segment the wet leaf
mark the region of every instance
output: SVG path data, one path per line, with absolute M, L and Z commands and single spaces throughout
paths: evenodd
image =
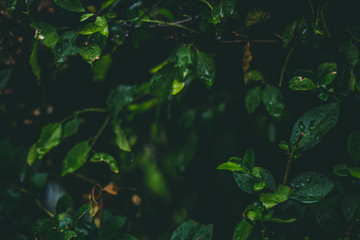
M 172 95 L 176 95 L 177 94 L 184 88 L 185 84 L 185 82 L 180 82 L 176 79 L 174 79 L 172 86 Z
M 112 5 L 113 4 L 119 0 L 107 0 L 103 2 L 99 11 L 100 12 L 105 9 Z
M 56 213 L 59 214 L 64 212 L 70 207 L 71 207 L 73 201 L 71 196 L 67 194 L 62 196 L 61 196 L 57 202 L 56 207 Z
M 258 182 L 256 182 L 253 186 L 254 191 L 258 192 L 259 191 L 263 190 L 266 185 L 266 183 L 262 181 Z
M 154 74 L 150 81 L 150 93 L 157 95 L 163 100 L 167 99 L 170 94 L 172 86 L 172 84 L 175 78 L 175 72 L 173 67 L 169 64 L 168 64 L 164 66 Z
M 220 21 L 222 18 L 231 16 L 234 12 L 236 3 L 236 0 L 223 0 L 213 7 L 211 15 L 211 19 L 214 26 L 215 25 L 220 22 Z
M 298 141 L 298 145 L 296 150 L 298 154 L 299 153 L 311 148 L 318 144 L 326 133 L 335 126 L 339 115 L 339 104 L 335 103 L 331 103 L 314 108 L 310 110 L 301 116 L 294 125 L 290 141 L 293 148 Z
M 260 86 L 256 86 L 256 87 L 251 88 L 248 92 L 245 98 L 245 105 L 248 113 L 250 114 L 254 112 L 259 106 L 261 102 L 261 96 L 262 90 Z
M 215 76 L 215 64 L 213 59 L 211 55 L 203 52 L 197 51 L 196 52 L 195 58 L 196 62 L 196 73 L 198 77 L 199 78 L 204 81 L 204 83 L 208 85 L 208 86 L 212 86 L 214 82 Z
M 83 205 L 78 209 L 77 209 L 72 218 L 75 223 L 79 221 L 84 215 L 88 213 L 90 208 L 90 204 L 88 203 L 87 203 Z
M 292 199 L 304 203 L 313 203 L 317 202 L 323 198 L 333 189 L 334 185 L 330 179 L 323 175 L 312 171 L 308 171 L 298 176 L 291 182 L 290 187 L 295 189 L 294 190 L 290 197 Z
M 107 105 L 110 112 L 115 116 L 117 116 L 120 111 L 128 104 L 134 101 L 135 90 L 135 86 L 129 86 L 119 85 L 119 86 L 111 91 L 107 99 Z
M 332 83 L 336 76 L 337 72 L 337 64 L 332 62 L 328 62 L 320 65 L 317 69 L 317 78 L 320 84 L 327 85 L 331 83 Z
M 88 19 L 93 16 L 94 16 L 94 13 L 86 13 L 88 14 L 83 14 L 80 18 L 80 22 L 86 21 Z
M 257 166 L 255 171 L 257 171 L 261 170 L 259 173 L 259 177 L 255 177 L 251 175 L 245 173 L 241 173 L 235 172 L 233 174 L 236 184 L 238 185 L 240 189 L 250 194 L 257 194 L 256 190 L 255 192 L 253 188 L 253 187 L 255 183 L 259 182 L 259 180 L 265 182 L 267 186 L 271 188 L 275 188 L 275 181 L 273 177 L 269 171 L 265 169 L 258 167 Z M 255 167 L 253 170 L 254 175 L 258 175 L 254 173 L 254 171 Z
M 59 37 L 57 33 L 57 29 L 51 25 L 47 23 L 43 22 L 31 22 L 30 26 L 35 29 L 36 29 L 35 36 L 36 39 L 41 40 L 42 40 L 45 45 L 50 48 L 53 49 L 59 40 Z
M 350 134 L 347 145 L 347 149 L 350 156 L 356 165 L 357 164 L 360 162 L 360 131 L 356 130 Z
M 194 67 L 195 63 L 195 55 L 192 46 L 188 44 L 182 44 L 177 50 L 175 54 L 174 63 L 174 65 L 179 81 L 184 81 L 191 72 Z M 204 57 L 203 55 L 202 58 Z
M 312 81 L 312 80 L 308 78 L 304 78 L 300 76 L 294 76 L 296 77 L 292 77 L 289 81 L 289 88 L 292 90 L 301 90 L 299 91 L 310 90 L 316 88 L 316 86 Z
M 32 165 L 37 158 L 38 156 L 37 152 L 37 148 L 36 143 L 32 145 L 29 150 L 27 157 L 27 162 L 29 165 L 30 166 Z
M 295 31 L 297 26 L 297 21 L 294 21 L 292 22 L 286 26 L 286 27 L 283 34 L 283 47 L 286 48 L 292 40 L 294 36 Z
M 64 126 L 63 131 L 63 138 L 66 138 L 76 134 L 78 131 L 79 127 L 84 121 L 84 119 L 82 118 L 74 118 L 74 119 L 67 122 L 66 123 Z
M 99 59 L 101 54 L 101 50 L 100 46 L 99 46 L 95 44 L 91 44 L 91 45 L 84 46 L 80 49 L 79 53 L 85 61 L 92 65 L 95 60 Z
M 55 3 L 59 6 L 67 10 L 77 12 L 83 12 L 85 11 L 82 5 L 81 0 L 54 0 Z
M 107 37 L 109 33 L 108 25 L 107 21 L 104 16 L 98 16 L 93 23 L 88 23 L 79 33 L 79 34 L 86 35 L 90 35 L 95 33 L 98 32 L 103 35 Z
M 246 15 L 245 20 L 245 25 L 248 27 L 253 25 L 258 24 L 266 20 L 270 17 L 270 14 L 265 12 L 261 9 L 259 8 L 258 8 L 250 10 Z
M 90 147 L 88 141 L 82 141 L 74 146 L 67 154 L 67 155 L 63 162 L 62 169 L 62 176 L 73 172 L 80 168 L 87 160 L 87 157 L 90 150 Z
M 287 142 L 283 141 L 282 140 L 279 144 L 280 149 L 284 150 L 289 151 L 289 146 Z
M 213 226 L 211 225 L 203 225 L 196 222 L 192 220 L 188 220 L 182 224 L 174 231 L 172 235 L 171 240 L 195 239 L 200 240 L 210 240 L 212 239 L 213 231 Z
M 309 42 L 311 38 L 311 27 L 308 21 L 303 17 L 299 20 L 298 24 L 297 29 L 298 27 L 298 32 L 300 41 L 305 44 Z
M 350 41 L 342 43 L 341 43 L 339 51 L 340 52 L 344 54 L 351 65 L 355 66 L 359 61 L 359 54 L 357 46 Z
M 31 52 L 29 63 L 32 69 L 32 70 L 38 81 L 38 83 L 40 83 L 41 73 L 41 69 L 38 63 L 37 57 L 38 45 L 38 40 L 34 41 L 32 53 Z
M 240 171 L 246 173 L 249 171 L 245 169 L 245 168 L 238 164 L 233 162 L 225 162 L 227 163 L 223 163 L 216 168 L 219 170 L 223 170 L 236 171 Z
M 41 132 L 40 138 L 36 144 L 36 151 L 38 155 L 39 160 L 40 159 L 53 148 L 59 145 L 61 141 L 62 133 L 62 127 L 61 123 L 51 123 L 49 124 L 48 124 L 44 127 L 43 128 Z
M 253 227 L 249 222 L 244 219 L 237 225 L 236 226 L 233 235 L 233 240 L 247 240 L 249 237 L 253 229 Z
M 287 201 L 290 195 L 291 189 L 288 187 L 283 185 L 279 185 L 275 191 L 274 193 L 265 193 L 260 196 L 260 200 L 263 204 L 266 210 L 273 207 L 280 203 Z
M 116 161 L 114 157 L 107 153 L 96 153 L 91 157 L 90 161 L 95 162 L 101 162 L 101 161 L 105 162 L 109 165 L 111 170 L 116 173 L 120 172 Z
M 55 48 L 54 57 L 55 55 L 55 61 L 58 67 L 61 63 L 62 63 L 70 56 L 75 56 L 79 53 L 80 49 L 80 48 L 76 43 L 77 38 L 78 36 L 78 32 L 74 31 L 68 31 L 61 35 L 60 39 L 56 45 Z
M 268 113 L 272 116 L 276 118 L 280 118 L 284 110 L 284 105 L 283 96 L 279 88 L 275 86 L 270 85 L 266 85 L 266 86 L 262 92 L 262 100 L 265 106 Z

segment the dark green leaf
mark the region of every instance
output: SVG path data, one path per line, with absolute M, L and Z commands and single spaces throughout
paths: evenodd
M 119 0 L 107 0 L 103 2 L 99 11 L 100 12 L 105 9 L 112 5 L 113 4 Z
M 232 239 L 235 240 L 247 240 L 249 237 L 253 229 L 253 227 L 249 222 L 244 219 L 237 225 L 236 226 L 233 235 Z
M 232 16 L 235 10 L 236 0 L 222 0 L 222 1 L 213 7 L 211 17 L 212 23 L 215 25 L 220 22 L 221 18 Z
M 286 27 L 283 34 L 283 47 L 286 48 L 292 40 L 294 36 L 295 31 L 297 26 L 297 21 L 294 21 L 292 22 L 286 26 Z
M 69 137 L 76 134 L 78 131 L 79 127 L 84 121 L 84 119 L 82 118 L 74 118 L 74 119 L 67 122 L 66 123 L 64 126 L 63 133 L 63 138 Z
M 273 188 L 275 187 L 275 182 L 273 177 L 269 171 L 265 169 L 257 167 L 256 168 L 255 172 L 259 173 L 255 174 L 253 169 L 253 172 L 255 176 L 259 175 L 259 177 L 255 177 L 251 175 L 243 173 L 239 173 L 235 172 L 233 174 L 235 181 L 239 187 L 241 189 L 246 192 L 250 194 L 254 194 L 258 193 L 253 189 L 254 184 L 260 181 L 264 181 L 268 187 Z
M 274 193 L 265 193 L 260 196 L 260 200 L 263 204 L 266 210 L 273 207 L 280 203 L 287 201 L 290 195 L 291 189 L 288 187 L 283 185 L 279 185 L 275 191 Z
M 355 66 L 359 61 L 359 54 L 358 49 L 355 44 L 354 44 L 350 41 L 342 43 L 341 43 L 339 51 L 344 54 L 351 65 Z
M 115 141 L 120 150 L 131 152 L 131 148 L 129 143 L 123 130 L 120 125 L 120 121 L 119 123 L 115 118 L 112 122 L 113 128 L 113 130 L 116 136 Z
M 93 16 L 94 16 L 94 13 L 86 13 L 88 14 L 83 14 L 80 18 L 80 22 L 82 22 L 88 19 Z
M 44 127 L 43 128 L 41 132 L 40 138 L 36 144 L 36 149 L 38 156 L 39 160 L 40 159 L 53 148 L 59 145 L 61 141 L 62 131 L 62 127 L 61 123 L 51 123 L 49 124 L 48 124 Z
M 249 114 L 253 113 L 260 104 L 261 102 L 261 96 L 262 90 L 260 86 L 256 86 L 256 87 L 251 88 L 248 92 L 245 98 L 245 105 L 247 110 Z
M 332 62 L 328 62 L 320 65 L 317 69 L 317 78 L 320 84 L 327 85 L 331 83 L 332 83 L 336 76 L 337 72 L 337 64 Z
M 101 53 L 101 49 L 98 45 L 94 44 L 89 45 L 85 46 L 84 46 L 81 48 L 79 53 L 85 61 L 92 65 L 94 61 L 100 58 Z
M 196 54 L 196 72 L 198 77 L 205 82 L 208 86 L 212 86 L 215 78 L 215 64 L 213 59 L 211 55 L 203 52 L 197 51 Z
M 264 79 L 260 71 L 256 70 L 251 70 L 247 73 L 248 75 L 248 77 L 249 81 L 254 82 L 258 82 L 263 80 Z
M 0 191 L 0 220 L 3 220 L 3 218 L 9 215 L 17 206 L 20 200 L 21 196 L 21 192 L 15 189 L 6 187 L 7 188 L 1 188 Z
M 282 117 L 281 116 L 284 110 L 284 105 L 283 96 L 279 88 L 275 86 L 270 85 L 266 85 L 265 89 L 262 92 L 262 100 L 265 106 L 268 113 L 272 116 L 276 118 Z
M 112 62 L 112 58 L 110 54 L 108 54 L 103 56 L 99 59 L 100 60 L 95 61 L 92 69 L 93 76 L 93 80 L 96 81 L 101 81 L 105 80 L 109 69 L 110 69 Z
M 97 153 L 95 154 L 94 154 L 90 160 L 90 161 L 94 162 L 98 162 L 103 161 L 107 163 L 110 167 L 110 168 L 113 172 L 118 173 L 119 171 L 119 169 L 116 161 L 115 158 L 107 153 Z
M 109 237 L 112 236 L 116 237 L 123 226 L 124 226 L 127 220 L 128 219 L 124 216 L 113 216 L 113 215 L 109 210 L 105 209 L 104 212 L 103 222 L 103 226 L 104 232 L 106 232 Z M 123 239 L 121 236 L 120 239 Z
M 360 178 L 360 167 L 351 167 L 349 168 L 349 172 L 353 177 L 357 178 Z
M 58 43 L 57 44 L 56 43 L 54 57 L 55 55 L 55 61 L 58 67 L 61 63 L 62 63 L 70 56 L 75 56 L 79 53 L 80 49 L 80 48 L 76 43 L 77 38 L 78 36 L 78 32 L 74 31 L 68 31 L 63 34 L 62 34 Z
M 54 0 L 55 3 L 59 6 L 67 10 L 77 12 L 83 12 L 85 11 L 82 5 L 81 0 Z
M 12 72 L 12 68 L 8 68 L 10 69 L 7 69 L 0 71 L 0 94 L 1 96 L 1 91 L 6 87 L 10 78 Z
M 175 54 L 174 66 L 176 71 L 177 77 L 180 81 L 185 81 L 187 78 L 191 73 L 195 65 L 195 57 L 193 49 L 191 45 L 187 45 L 185 44 L 180 46 L 177 50 Z M 202 62 L 202 64 L 206 64 L 208 63 Z M 198 70 L 197 67 L 199 66 L 196 66 L 196 70 Z M 209 84 L 210 85 L 208 81 L 207 84 Z M 204 56 L 201 57 L 204 58 Z M 208 58 L 207 61 L 209 60 Z
M 37 56 L 38 46 L 38 42 L 39 41 L 35 40 L 33 46 L 33 48 L 32 53 L 31 53 L 29 62 L 33 72 L 36 77 L 37 77 L 38 83 L 40 83 L 41 73 L 41 69 L 38 63 Z
M 78 222 L 85 214 L 89 212 L 90 207 L 91 206 L 87 203 L 83 205 L 78 209 L 77 209 L 72 218 L 72 219 L 74 222 Z
M 236 171 L 240 171 L 246 173 L 249 171 L 247 170 L 240 165 L 236 163 L 232 162 L 225 162 L 227 163 L 223 163 L 216 168 L 219 170 L 223 170 Z
M 66 194 L 59 198 L 58 202 L 57 200 L 56 209 L 56 213 L 59 214 L 65 212 L 70 206 L 71 208 L 72 202 L 72 197 L 70 195 Z
M 34 222 L 31 227 L 31 233 L 35 235 L 39 234 L 45 231 L 53 231 L 53 229 L 56 224 L 56 219 L 52 218 L 53 219 L 39 219 Z
M 34 175 L 30 177 L 28 184 L 29 184 L 29 189 L 32 193 L 37 194 L 41 192 L 44 188 L 46 184 L 48 178 L 48 174 L 46 173 L 35 173 Z
M 265 182 L 267 187 L 274 189 L 276 186 L 276 184 L 274 178 L 270 172 L 266 169 L 259 167 L 254 167 L 252 170 L 253 175 L 262 181 L 264 181 Z
M 350 156 L 356 165 L 357 164 L 360 162 L 360 131 L 356 130 L 350 134 L 347 145 L 347 149 Z
M 139 28 L 137 28 L 133 29 L 132 34 L 132 38 L 133 44 L 135 49 L 139 49 L 143 44 L 149 36 L 149 29 L 148 25 L 143 25 Z
M 179 226 L 172 234 L 171 240 L 195 239 L 200 240 L 211 240 L 212 238 L 213 226 L 211 225 L 203 225 L 196 222 L 192 220 L 189 220 Z
M 78 169 L 86 162 L 88 154 L 90 150 L 89 146 L 88 141 L 82 141 L 74 146 L 67 154 L 67 155 L 63 162 L 62 171 L 62 176 L 67 175 L 65 174 L 71 173 L 77 170 Z
M 338 176 L 344 177 L 349 176 L 349 168 L 347 164 L 338 164 L 334 166 L 333 170 L 334 174 L 336 174 Z
M 289 81 L 289 88 L 292 90 L 301 90 L 299 91 L 310 90 L 316 88 L 316 86 L 312 81 L 312 80 L 308 78 L 304 78 L 300 76 L 294 76 L 296 77 L 292 77 Z
M 360 201 L 359 197 L 357 197 L 349 195 L 344 195 L 342 201 L 342 206 L 341 204 L 342 211 L 345 217 L 347 222 L 350 223 L 353 219 L 358 208 L 360 203 Z
M 119 86 L 111 91 L 107 99 L 107 105 L 110 112 L 115 116 L 117 116 L 120 111 L 128 104 L 134 101 L 135 90 L 136 90 L 135 86 L 127 86 L 119 85 Z
M 172 88 L 172 84 L 175 78 L 175 72 L 173 67 L 169 64 L 168 64 L 164 66 L 154 74 L 150 81 L 150 93 L 154 94 L 159 96 L 161 100 L 163 100 L 167 99 L 170 94 Z
M 254 152 L 252 148 L 249 148 L 246 152 L 244 157 L 243 160 L 243 165 L 246 169 L 251 170 L 254 168 L 255 157 Z
M 291 182 L 290 187 L 294 188 L 294 192 L 291 194 L 290 198 L 303 203 L 312 203 L 317 202 L 323 198 L 332 190 L 334 185 L 330 179 L 323 175 L 312 171 L 308 171 L 298 176 Z
M 331 103 L 314 108 L 310 110 L 301 116 L 294 125 L 290 141 L 293 148 L 297 142 L 298 142 L 297 151 L 297 153 L 300 153 L 315 146 L 320 142 L 322 138 L 330 129 L 334 127 L 337 121 L 339 113 L 339 104 L 335 103 Z M 299 143 L 298 139 L 300 139 Z
M 41 40 L 42 40 L 45 45 L 50 48 L 53 49 L 59 40 L 59 36 L 58 36 L 56 28 L 49 24 L 44 22 L 31 22 L 30 26 L 35 29 L 36 29 L 35 36 L 36 39 Z
M 311 38 L 311 28 L 309 22 L 303 17 L 299 20 L 298 25 L 298 32 L 300 41 L 305 44 L 309 42 Z

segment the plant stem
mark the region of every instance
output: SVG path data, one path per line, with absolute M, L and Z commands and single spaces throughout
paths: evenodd
M 154 23 L 159 24 L 172 26 L 184 29 L 185 30 L 192 32 L 196 34 L 199 34 L 199 32 L 195 30 L 184 26 L 176 23 L 166 22 L 158 20 L 144 19 L 142 19 L 141 22 Z
M 54 214 L 52 213 L 42 205 L 39 199 L 34 196 L 31 192 L 26 189 L 11 183 L 10 183 L 0 180 L 0 184 L 8 186 L 12 188 L 18 189 L 20 191 L 26 194 L 34 200 L 37 206 L 41 208 L 49 217 L 53 218 L 54 216 Z
M 200 0 L 198 1 L 205 3 L 212 11 L 213 9 L 213 8 L 210 4 L 210 3 L 204 0 Z
M 66 121 L 83 113 L 92 112 L 106 112 L 109 110 L 102 108 L 85 108 L 87 109 L 77 110 L 79 111 L 74 111 L 73 114 L 67 117 L 62 120 L 62 123 Z
M 279 87 L 283 86 L 282 85 L 283 80 L 285 71 L 287 67 L 287 65 L 289 61 L 290 57 L 294 50 L 294 46 L 292 46 L 292 47 L 289 51 L 286 58 L 281 72 L 279 84 Z
M 283 181 L 283 185 L 286 186 L 290 170 L 291 164 L 292 160 L 293 162 L 294 156 L 294 155 L 299 144 L 303 136 L 303 133 L 300 133 L 302 134 L 298 137 L 297 141 L 294 146 L 289 156 L 287 163 L 285 172 Z
M 97 133 L 94 137 L 90 145 L 90 148 L 92 148 L 103 131 L 107 125 L 110 119 L 111 115 L 109 115 L 106 119 L 101 127 Z

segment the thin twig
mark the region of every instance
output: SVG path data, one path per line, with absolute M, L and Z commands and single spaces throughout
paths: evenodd
M 92 141 L 90 145 L 90 148 L 92 148 L 103 131 L 107 125 L 109 121 L 111 116 L 109 115 L 106 119 L 101 127 L 95 136 L 94 136 Z
M 81 114 L 83 113 L 92 112 L 107 112 L 108 110 L 109 109 L 99 108 L 85 108 L 87 109 L 77 110 L 79 111 L 74 111 L 73 114 L 67 117 L 62 120 L 62 123 Z
M 284 78 L 284 74 L 286 70 L 290 57 L 294 50 L 294 48 L 295 50 L 294 45 L 289 51 L 284 63 L 281 73 L 280 77 L 279 86 L 280 87 L 282 86 L 283 78 Z
M 142 18 L 141 22 L 151 23 L 155 23 L 161 25 L 159 26 L 164 25 L 172 26 L 184 29 L 185 30 L 189 31 L 196 34 L 199 34 L 199 32 L 195 30 L 184 26 L 177 23 L 161 21 L 159 20 L 143 19 Z
M 227 44 L 236 43 L 245 43 L 249 41 L 249 40 L 245 39 L 239 39 L 235 40 L 221 40 L 218 42 Z M 263 39 L 257 39 L 255 40 L 250 40 L 251 41 L 249 42 L 260 43 L 278 43 L 279 41 L 280 40 L 273 39 L 265 40 L 267 39 L 261 40 Z
M 300 142 L 304 135 L 303 131 L 299 136 L 289 156 L 287 163 L 285 172 L 283 181 L 283 185 L 286 186 L 288 177 L 289 175 L 291 164 L 294 158 L 294 154 L 296 153 L 296 150 Z

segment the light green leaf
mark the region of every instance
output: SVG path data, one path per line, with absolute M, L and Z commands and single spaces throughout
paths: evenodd
M 266 185 L 266 183 L 262 181 L 254 183 L 253 188 L 256 192 L 263 190 Z
M 91 45 L 84 46 L 81 48 L 79 53 L 85 61 L 92 65 L 94 61 L 100 58 L 101 53 L 101 49 L 98 45 L 94 44 L 89 44 Z
M 62 131 L 62 127 L 61 123 L 51 123 L 49 124 L 48 124 L 44 127 L 43 128 L 41 132 L 40 138 L 36 144 L 36 151 L 38 155 L 39 160 L 40 159 L 53 148 L 59 145 L 61 141 Z
M 35 36 L 36 39 L 41 40 L 42 40 L 45 45 L 50 48 L 53 49 L 59 40 L 59 37 L 57 33 L 57 29 L 51 25 L 47 23 L 43 22 L 31 22 L 30 26 L 35 29 L 36 29 Z
M 355 66 L 359 61 L 359 54 L 357 46 L 350 41 L 342 43 L 341 43 L 339 51 L 340 52 L 344 54 L 351 65 Z
M 327 85 L 331 83 L 332 83 L 336 76 L 337 72 L 337 64 L 332 62 L 328 62 L 320 65 L 317 69 L 317 78 L 320 84 Z
M 350 134 L 347 145 L 347 149 L 350 156 L 356 165 L 357 164 L 360 162 L 360 131 L 356 130 Z
M 215 25 L 220 22 L 221 18 L 227 17 L 231 16 L 234 12 L 235 10 L 236 0 L 223 0 L 213 7 L 212 11 L 211 18 L 213 25 Z
M 189 220 L 180 225 L 173 233 L 171 237 L 171 240 L 180 240 L 189 239 L 206 240 L 210 240 L 212 239 L 213 231 L 213 226 L 211 225 L 203 225 L 196 222 L 192 220 Z
M 312 81 L 311 79 L 304 77 L 306 78 L 299 76 L 293 76 L 289 81 L 289 88 L 292 90 L 297 90 L 301 91 L 310 90 L 316 88 L 316 86 Z
M 280 203 L 287 201 L 290 195 L 291 189 L 288 187 L 283 185 L 279 185 L 275 191 L 274 193 L 265 193 L 260 196 L 260 200 L 263 204 L 266 210 L 273 207 Z
M 70 56 L 75 56 L 79 53 L 80 49 L 80 47 L 76 44 L 77 36 L 78 38 L 78 33 L 74 31 L 68 31 L 63 34 L 62 34 L 58 43 L 56 44 L 55 49 L 54 55 L 55 57 L 55 61 L 58 67 L 61 63 L 62 63 Z
M 93 76 L 93 80 L 96 81 L 101 81 L 105 80 L 106 77 L 109 69 L 110 69 L 112 62 L 112 58 L 110 54 L 109 54 L 102 56 L 99 60 L 95 61 L 92 70 Z
M 54 0 L 55 3 L 59 6 L 67 10 L 77 12 L 83 12 L 85 11 L 82 5 L 81 0 Z
M 226 162 L 224 163 L 223 163 L 216 168 L 219 170 L 223 170 L 236 171 L 240 171 L 246 173 L 249 171 L 247 170 L 240 165 L 236 163 L 232 162 Z
M 290 187 L 294 189 L 294 190 L 290 197 L 292 199 L 304 203 L 312 203 L 317 202 L 323 198 L 333 189 L 334 185 L 330 179 L 323 175 L 312 171 L 308 171 L 298 176 L 291 182 Z
M 284 150 L 289 151 L 289 146 L 287 142 L 283 141 L 282 140 L 279 144 L 280 149 Z
M 261 102 L 261 96 L 262 90 L 260 86 L 258 86 L 251 88 L 247 93 L 247 94 L 245 98 L 245 105 L 248 113 L 250 114 L 254 112 L 257 109 Z
M 96 22 L 90 23 L 88 23 L 79 33 L 79 34 L 86 35 L 90 35 L 95 33 L 98 32 L 107 37 L 109 33 L 107 20 L 106 20 L 104 16 L 98 16 L 95 21 Z
M 177 94 L 184 88 L 185 84 L 185 82 L 180 82 L 176 79 L 174 79 L 172 86 L 172 95 L 176 95 Z
M 134 101 L 135 90 L 136 90 L 135 86 L 127 86 L 119 85 L 119 86 L 111 91 L 107 99 L 107 105 L 110 112 L 115 116 L 117 116 L 120 111 L 128 104 Z
M 30 65 L 32 68 L 34 74 L 37 78 L 39 84 L 40 83 L 41 73 L 41 68 L 39 66 L 37 58 L 38 43 L 37 39 L 35 42 L 34 40 L 33 48 L 32 52 L 30 56 L 30 62 L 29 60 Z
M 249 81 L 254 82 L 258 82 L 263 80 L 264 79 L 260 71 L 256 70 L 250 70 L 248 73 L 248 77 Z
M 90 18 L 90 17 L 94 16 L 94 13 L 85 13 L 87 14 L 83 14 L 80 18 L 80 22 L 82 22 Z
M 118 173 L 119 171 L 119 169 L 116 161 L 115 158 L 107 153 L 96 153 L 91 157 L 90 161 L 94 162 L 98 162 L 102 161 L 107 163 L 110 167 L 110 168 L 113 172 Z
M 213 59 L 211 55 L 203 52 L 197 51 L 196 52 L 195 58 L 196 64 L 196 73 L 199 78 L 205 82 L 208 86 L 212 86 L 214 82 L 215 76 L 215 64 Z
M 63 138 L 69 137 L 76 134 L 78 131 L 79 126 L 84 122 L 84 119 L 82 118 L 74 118 L 74 119 L 67 122 L 66 123 L 64 126 L 63 133 Z
M 284 105 L 283 96 L 279 88 L 275 86 L 270 85 L 266 85 L 265 89 L 262 92 L 262 100 L 268 113 L 272 116 L 276 118 L 280 118 L 284 110 Z
M 249 222 L 244 219 L 237 225 L 236 226 L 233 235 L 232 239 L 235 240 L 247 240 L 249 237 L 253 229 L 253 227 Z
M 36 143 L 32 145 L 29 150 L 27 157 L 27 162 L 29 165 L 30 166 L 32 165 L 35 160 L 36 160 L 38 156 L 37 152 L 37 148 Z
M 357 178 L 360 178 L 360 167 L 351 167 L 349 168 L 349 172 L 353 177 Z
M 337 121 L 339 114 L 339 104 L 335 103 L 331 103 L 314 108 L 310 110 L 301 116 L 294 125 L 290 140 L 292 147 L 298 142 L 298 146 L 296 150 L 298 154 L 299 153 L 311 148 L 318 144 L 322 138 L 330 129 L 334 127 Z M 300 139 L 299 143 L 298 139 Z
M 283 47 L 286 48 L 292 40 L 294 36 L 294 35 L 297 25 L 298 22 L 296 21 L 294 21 L 292 22 L 286 26 L 286 27 L 283 34 Z
M 292 223 L 296 221 L 296 218 L 285 219 L 275 218 L 271 218 L 269 221 L 277 223 Z
M 244 157 L 243 160 L 243 165 L 246 169 L 251 170 L 254 168 L 255 157 L 254 152 L 252 148 L 249 148 L 246 152 Z
M 71 173 L 77 170 L 78 169 L 86 162 L 88 154 L 90 150 L 90 147 L 88 141 L 82 141 L 74 146 L 68 153 L 66 157 L 63 162 L 62 171 L 62 176 L 67 175 L 65 174 Z
M 113 130 L 116 136 L 115 141 L 117 145 L 121 150 L 131 152 L 131 148 L 129 143 L 123 130 L 120 126 L 120 124 L 115 118 L 112 122 L 113 128 Z

